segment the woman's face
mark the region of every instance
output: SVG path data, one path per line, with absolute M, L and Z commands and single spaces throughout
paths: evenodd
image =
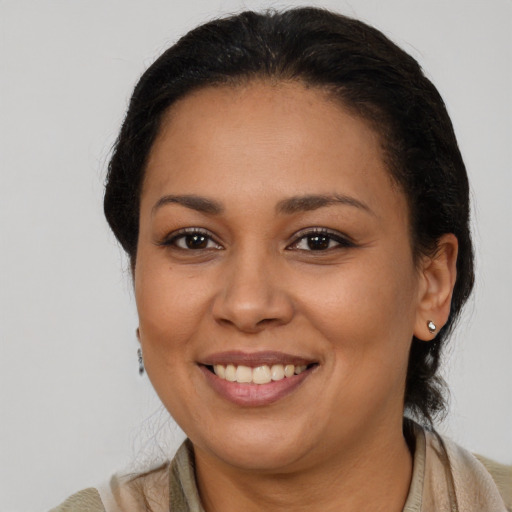
M 364 120 L 352 115 L 319 91 L 294 84 L 251 83 L 247 86 L 207 88 L 187 96 L 172 107 L 150 154 L 141 200 L 140 229 L 135 272 L 135 288 L 146 371 L 163 403 L 193 442 L 199 454 L 245 469 L 270 470 L 304 467 L 365 445 L 391 429 L 400 429 L 409 349 L 417 318 L 423 280 L 412 259 L 406 199 L 387 173 L 379 138 Z

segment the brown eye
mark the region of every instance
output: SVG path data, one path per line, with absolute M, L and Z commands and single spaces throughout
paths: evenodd
M 209 239 L 208 237 L 202 234 L 195 234 L 191 235 L 187 235 L 181 238 L 184 244 L 188 249 L 203 249 L 207 248 Z M 181 244 L 177 242 L 177 245 L 181 246 Z
M 207 232 L 193 228 L 185 228 L 187 229 L 177 231 L 169 237 L 160 243 L 161 246 L 174 247 L 184 250 L 199 250 L 220 249 L 222 248 L 212 237 L 209 232 Z
M 321 234 L 318 234 L 306 237 L 307 246 L 311 250 L 323 250 L 328 249 L 331 241 L 331 239 L 329 236 Z
M 354 246 L 354 243 L 347 237 L 336 231 L 327 230 L 324 228 L 313 228 L 315 229 L 304 230 L 298 233 L 297 235 L 296 241 L 287 248 L 290 250 L 297 250 L 309 252 L 317 252 L 338 249 L 346 249 Z

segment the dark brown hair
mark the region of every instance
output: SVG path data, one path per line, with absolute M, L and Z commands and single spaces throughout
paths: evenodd
M 264 13 L 246 12 L 207 23 L 189 32 L 159 57 L 143 75 L 136 86 L 109 165 L 104 203 L 105 214 L 113 231 L 130 258 L 134 269 L 137 248 L 140 196 L 146 162 L 164 113 L 178 99 L 201 87 L 239 83 L 254 79 L 289 80 L 329 90 L 343 105 L 369 121 L 381 136 L 390 174 L 402 189 L 408 201 L 413 252 L 416 257 L 434 252 L 442 234 L 454 233 L 458 240 L 457 276 L 449 320 L 430 343 L 413 338 L 411 347 L 405 394 L 405 408 L 429 425 L 437 413 L 444 411 L 443 380 L 438 376 L 442 347 L 474 285 L 473 254 L 469 225 L 469 189 L 466 171 L 444 103 L 435 87 L 425 76 L 417 62 L 376 29 L 356 20 L 318 8 L 298 8 L 281 12 L 269 11 Z

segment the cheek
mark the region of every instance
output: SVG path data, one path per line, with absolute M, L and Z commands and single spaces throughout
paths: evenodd
M 182 347 L 198 327 L 204 312 L 207 308 L 207 299 L 208 291 L 204 282 L 199 280 L 182 269 L 178 272 L 173 271 L 173 267 L 146 260 L 141 262 L 136 270 L 135 293 L 142 341 L 147 347 L 160 351 L 182 350 Z
M 413 280 L 403 272 L 393 273 L 388 266 L 388 274 L 373 273 L 369 271 L 353 274 L 341 283 L 346 285 L 319 306 L 316 317 L 323 335 L 329 341 L 333 364 L 332 373 L 335 377 L 336 382 L 332 390 L 332 400 L 339 404 L 339 408 L 349 411 L 357 418 L 365 410 L 386 411 L 391 403 L 401 405 L 408 364 L 408 359 L 414 324 L 414 291 Z M 351 390 L 343 395 L 340 390 Z
M 155 259 L 140 257 L 135 275 L 135 293 L 139 318 L 139 325 L 145 368 L 155 390 L 166 407 L 176 419 L 190 417 L 194 418 L 198 413 L 188 406 L 198 400 L 195 388 L 191 384 L 195 367 L 195 352 L 197 345 L 193 342 L 204 307 L 204 299 L 197 282 L 184 272 L 176 273 L 171 265 L 158 265 Z
M 331 348 L 344 354 L 342 361 L 357 359 L 361 364 L 371 364 L 376 359 L 380 359 L 392 365 L 398 364 L 398 360 L 406 359 L 414 327 L 415 313 L 416 284 L 414 267 L 406 262 L 387 262 L 381 257 L 375 265 L 363 260 L 360 265 L 354 261 L 350 266 L 341 267 L 324 278 L 306 281 L 302 296 L 307 297 L 303 305 L 316 329 L 321 332 L 331 343 Z

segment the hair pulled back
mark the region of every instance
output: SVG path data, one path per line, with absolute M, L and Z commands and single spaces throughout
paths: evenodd
M 345 106 L 371 123 L 381 137 L 390 174 L 405 193 L 410 211 L 411 243 L 415 257 L 435 252 L 438 239 L 445 233 L 454 233 L 459 243 L 456 280 L 449 319 L 433 341 L 426 342 L 413 338 L 410 353 L 405 395 L 405 409 L 428 424 L 445 408 L 443 381 L 438 374 L 443 346 L 473 286 L 473 253 L 469 227 L 469 189 L 466 171 L 444 103 L 435 87 L 424 75 L 418 63 L 377 30 L 359 21 L 318 8 L 298 8 L 280 12 L 271 11 L 264 13 L 246 12 L 207 23 L 189 32 L 159 57 L 143 75 L 136 86 L 108 168 L 104 205 L 105 215 L 115 235 L 128 255 L 134 269 L 137 247 L 140 197 L 146 163 L 163 115 L 175 101 L 196 89 L 208 86 L 238 84 L 255 79 L 267 79 L 275 81 L 297 81 L 309 87 L 319 87 L 330 91 Z

